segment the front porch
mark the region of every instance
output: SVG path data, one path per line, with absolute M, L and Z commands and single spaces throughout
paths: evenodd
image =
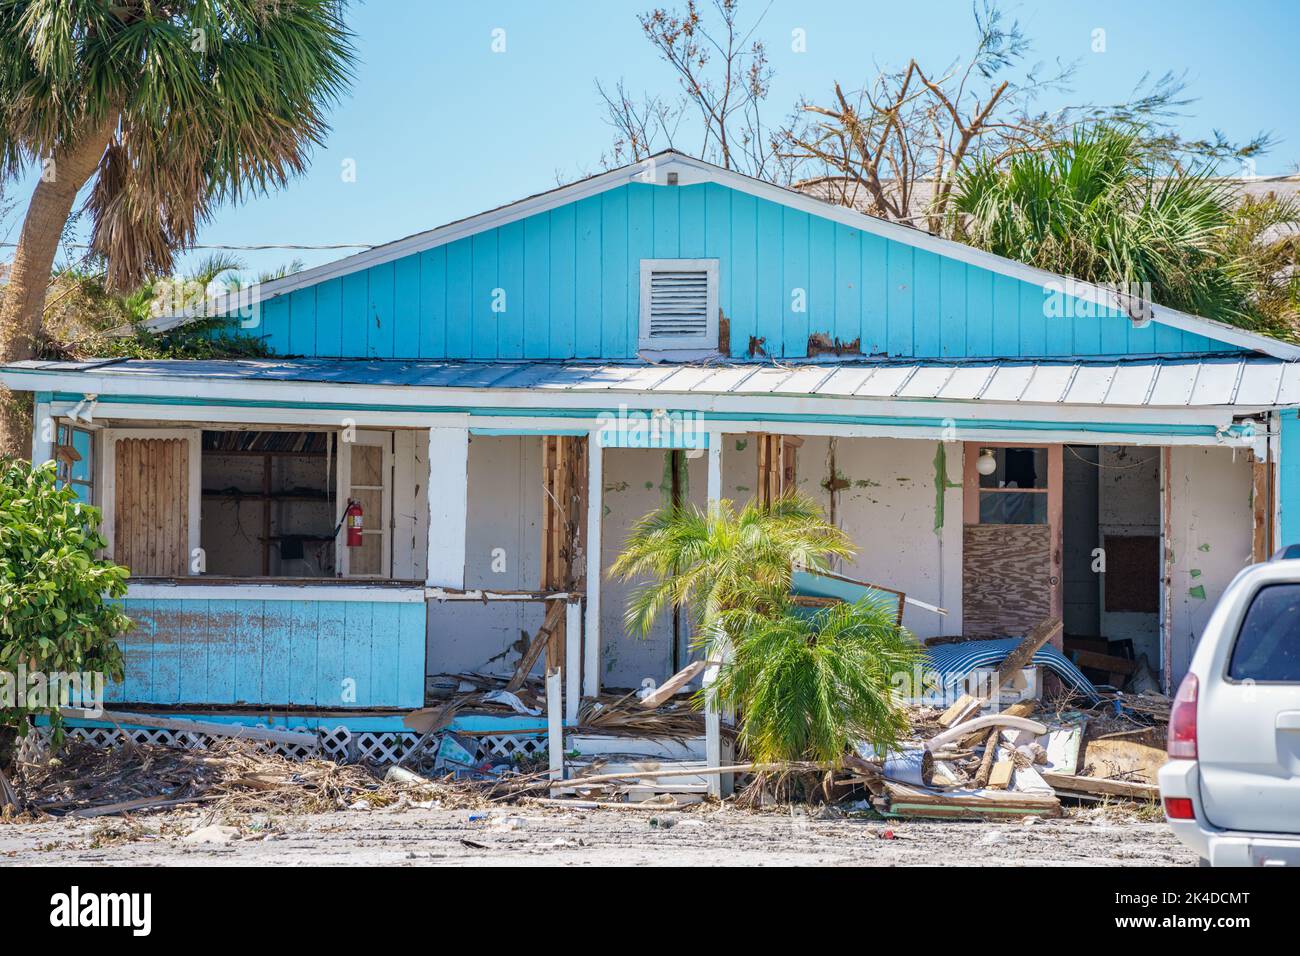
M 457 713 L 448 728 L 502 750 L 545 753 L 558 777 L 574 740 L 599 749 L 582 723 L 583 707 L 668 679 L 692 660 L 689 619 L 665 614 L 647 638 L 628 637 L 621 624 L 629 587 L 606 574 L 634 520 L 665 503 L 696 506 L 797 491 L 813 498 L 860 549 L 835 572 L 904 593 L 903 623 L 922 641 L 1020 633 L 1049 613 L 1066 618 L 1066 650 L 1131 661 L 1128 674 L 1089 667 L 1095 678 L 1130 677 L 1144 666 L 1167 693 L 1181 673 L 1215 598 L 1240 566 L 1266 556 L 1277 542 L 1279 429 L 1275 411 L 1221 405 L 1164 407 L 946 401 L 940 396 L 968 366 L 948 367 L 928 395 L 879 397 L 862 383 L 881 375 L 915 383 L 928 369 L 814 367 L 782 371 L 779 390 L 739 394 L 698 386 L 720 375 L 735 382 L 774 374 L 769 368 L 659 370 L 657 382 L 687 377 L 678 390 L 656 390 L 643 370 L 572 370 L 468 365 L 452 385 L 417 384 L 346 382 L 328 368 L 303 383 L 297 368 L 232 379 L 241 396 L 207 374 L 182 383 L 106 371 L 90 382 L 69 371 L 38 396 L 38 419 L 58 426 L 36 435 L 35 457 L 64 460 L 67 480 L 104 509 L 111 540 L 137 571 L 125 602 L 138 627 L 124 640 L 128 677 L 109 697 L 114 709 L 306 729 L 326 740 L 374 733 L 357 753 L 398 755 L 422 736 L 420 716 L 447 706 L 467 678 L 505 683 L 519 674 L 528 714 L 493 708 Z M 722 765 L 726 715 L 709 710 L 692 753 Z M 341 524 L 351 500 L 365 505 L 360 544 L 349 548 Z M 605 387 L 576 396 L 557 383 L 579 374 Z M 372 375 L 419 376 L 368 362 Z M 844 375 L 852 398 L 825 394 Z M 1002 373 L 983 370 L 985 396 Z M 681 688 L 687 694 L 712 675 L 707 670 Z M 356 363 L 333 363 L 362 378 Z

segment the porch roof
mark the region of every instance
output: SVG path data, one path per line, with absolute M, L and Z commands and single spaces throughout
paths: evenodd
M 1021 359 L 961 361 L 872 360 L 790 364 L 726 362 L 672 365 L 587 363 L 281 359 L 245 360 L 98 360 L 83 362 L 26 361 L 0 368 L 0 381 L 14 389 L 40 391 L 74 390 L 104 394 L 130 394 L 144 382 L 174 381 L 183 395 L 187 386 L 247 382 L 382 388 L 515 390 L 567 394 L 636 393 L 669 396 L 696 395 L 768 396 L 1153 408 L 1204 407 L 1268 408 L 1300 405 L 1300 363 L 1255 355 L 1166 358 L 1043 360 Z

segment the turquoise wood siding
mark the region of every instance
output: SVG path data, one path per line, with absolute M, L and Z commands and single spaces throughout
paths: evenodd
M 125 659 L 125 681 L 109 685 L 108 702 L 171 704 L 305 706 L 334 708 L 421 707 L 424 701 L 425 605 L 420 603 L 202 599 L 126 599 L 123 607 L 136 625 L 121 641 Z M 356 700 L 345 699 L 353 687 Z
M 1140 330 L 1117 314 L 1093 315 L 1091 307 L 1064 296 L 1049 299 L 1044 289 L 712 183 L 674 187 L 635 183 L 429 250 L 264 301 L 259 334 L 281 355 L 423 359 L 631 359 L 637 353 L 640 260 L 647 258 L 718 258 L 720 267 L 720 307 L 729 320 L 731 355 L 748 356 L 751 340 L 773 357 L 803 358 L 813 333 L 846 343 L 858 341 L 863 354 L 936 358 L 1191 353 L 1232 349 L 1205 337 L 1154 324 Z

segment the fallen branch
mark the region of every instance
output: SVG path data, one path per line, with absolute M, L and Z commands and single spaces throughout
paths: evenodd
M 697 767 L 660 770 L 633 771 L 572 778 L 554 782 L 554 787 L 578 789 L 596 784 L 629 779 L 653 779 L 692 776 L 709 776 L 727 773 L 760 773 L 821 771 L 836 768 L 827 763 L 766 763 L 762 764 L 744 764 L 715 767 Z
M 0 812 L 3 812 L 5 807 L 12 806 L 16 812 L 22 807 L 16 793 L 2 768 L 0 768 Z
M 622 803 L 575 799 L 562 799 L 522 796 L 519 802 L 531 805 L 574 809 L 593 810 L 600 809 L 646 811 L 669 811 L 681 808 L 687 804 L 657 804 L 652 802 L 636 803 Z

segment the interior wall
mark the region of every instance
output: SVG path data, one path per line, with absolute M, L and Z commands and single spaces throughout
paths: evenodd
M 468 452 L 468 503 L 465 581 L 466 589 L 535 590 L 540 586 L 542 491 L 541 439 L 534 436 L 472 436 Z M 427 668 L 430 674 L 477 672 L 509 676 L 541 624 L 545 609 L 540 602 L 457 602 L 429 602 Z
M 911 597 L 948 610 L 946 617 L 907 604 L 903 623 L 920 638 L 961 634 L 962 443 L 888 438 L 840 438 L 835 441 L 834 481 L 831 475 L 831 438 L 807 435 L 797 453 L 797 491 L 816 500 L 826 514 L 830 513 L 832 483 L 838 488 L 835 511 L 836 523 L 850 538 L 858 551 L 854 559 L 833 570 L 853 578 L 901 590 Z M 740 503 L 752 499 L 757 477 L 757 444 L 753 435 L 727 435 L 723 458 L 723 493 Z
M 671 451 L 655 449 L 605 449 L 603 477 L 604 517 L 602 529 L 602 566 L 607 569 L 621 552 L 631 528 L 639 518 L 671 501 Z M 626 633 L 623 621 L 627 603 L 638 582 L 625 583 L 603 575 L 601 585 L 601 685 L 614 688 L 635 688 L 648 676 L 659 684 L 673 674 L 673 617 L 670 611 L 661 613 L 646 638 Z M 702 509 L 707 503 L 707 456 L 702 453 L 685 453 L 685 486 L 682 494 L 685 501 Z M 689 659 L 689 623 L 686 614 L 682 616 L 678 660 L 683 666 Z
M 200 540 L 205 553 L 207 575 L 256 576 L 262 575 L 262 501 L 239 499 L 236 490 L 249 495 L 260 495 L 263 483 L 263 458 L 205 453 L 201 456 L 201 487 L 205 493 L 201 505 Z M 335 524 L 334 502 L 330 499 L 274 501 L 270 509 L 270 533 L 273 539 L 289 534 L 318 538 L 328 538 Z M 271 457 L 271 485 L 273 490 L 282 493 L 324 494 L 327 487 L 326 460 L 315 457 L 279 455 Z M 334 548 L 332 542 L 305 540 L 303 559 L 281 559 L 279 546 L 271 545 L 269 571 L 272 576 L 327 577 L 334 574 Z
M 847 576 L 904 591 L 910 597 L 947 610 L 946 616 L 907 604 L 902 623 L 919 638 L 962 634 L 961 557 L 962 523 L 962 443 L 879 438 L 839 438 L 835 446 L 835 483 L 841 486 L 835 508 L 837 522 L 859 551 L 840 571 Z M 806 441 L 800 463 L 800 491 L 816 495 L 828 510 L 830 498 L 829 439 L 817 438 Z
M 1194 647 L 1216 603 L 1236 573 L 1252 561 L 1251 468 L 1244 448 L 1174 447 L 1169 453 L 1169 538 L 1166 554 L 1171 592 L 1171 671 L 1174 685 L 1186 673 Z

